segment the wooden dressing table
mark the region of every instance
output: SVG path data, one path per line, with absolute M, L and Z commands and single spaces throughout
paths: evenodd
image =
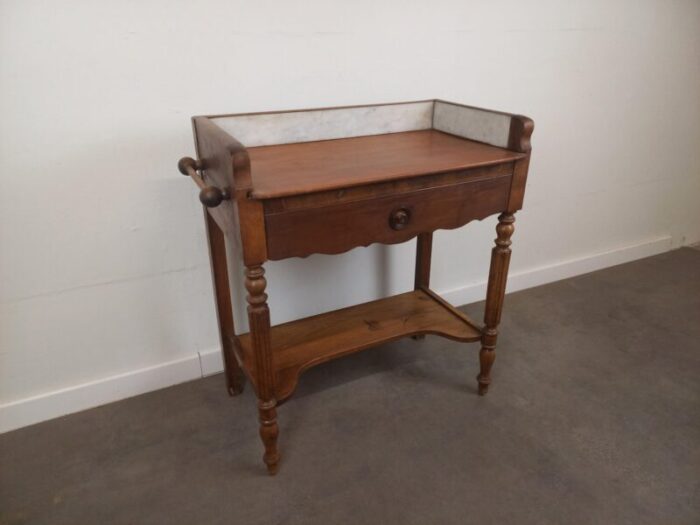
M 192 118 L 198 159 L 181 158 L 178 168 L 197 183 L 205 212 L 227 386 L 231 396 L 241 392 L 247 375 L 258 397 L 261 437 L 265 450 L 263 458 L 269 472 L 274 475 L 279 465 L 277 407 L 294 393 L 300 374 L 311 366 L 405 336 L 440 335 L 460 342 L 480 342 L 479 395 L 487 393 L 505 290 L 515 212 L 522 207 L 534 124 L 529 118 L 436 100 L 405 103 Z M 417 236 L 417 245 L 414 291 L 271 327 L 263 265 L 266 261 L 305 256 L 315 253 L 334 254 L 378 242 L 389 244 L 404 242 Z M 500 213 L 488 282 L 484 326 L 476 323 L 429 289 L 432 231 L 453 228 Z M 225 242 L 232 243 L 245 266 L 249 333 L 235 333 Z

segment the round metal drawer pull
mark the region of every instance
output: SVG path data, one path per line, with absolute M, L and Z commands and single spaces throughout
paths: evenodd
M 389 220 L 389 224 L 392 229 L 397 230 L 402 230 L 409 224 L 411 216 L 410 210 L 404 208 L 400 208 L 393 211 L 390 215 Z

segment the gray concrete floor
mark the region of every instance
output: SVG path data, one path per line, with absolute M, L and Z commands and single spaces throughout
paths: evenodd
M 49 524 L 422 524 L 700 524 L 700 250 L 683 249 L 507 296 L 492 389 L 484 399 L 476 396 L 477 348 L 429 336 L 424 342 L 404 340 L 315 368 L 304 375 L 297 395 L 279 410 L 282 463 L 277 478 L 264 474 L 257 432 L 255 402 L 249 387 L 238 399 L 226 397 L 221 374 L 0 435 L 0 523 Z M 481 303 L 464 307 L 469 314 L 480 317 Z

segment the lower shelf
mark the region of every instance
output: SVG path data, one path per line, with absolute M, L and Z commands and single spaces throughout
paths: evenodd
M 429 290 L 418 290 L 338 310 L 271 327 L 271 343 L 275 376 L 275 396 L 279 402 L 289 397 L 296 387 L 299 375 L 305 370 L 315 365 L 358 351 L 407 336 L 422 334 L 435 334 L 462 342 L 476 341 L 481 338 L 481 332 L 477 325 Z M 246 333 L 237 337 L 234 345 L 240 362 L 255 387 L 255 362 L 250 334 Z

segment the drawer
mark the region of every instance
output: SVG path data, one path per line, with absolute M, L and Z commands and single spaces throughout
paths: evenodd
M 275 260 L 318 253 L 333 254 L 374 243 L 392 244 L 407 241 L 420 233 L 443 229 L 453 229 L 475 220 L 506 210 L 512 177 L 512 172 L 484 179 L 441 185 L 396 193 L 389 192 L 379 196 L 322 205 L 280 210 L 274 206 L 267 207 L 265 216 L 268 259 Z

